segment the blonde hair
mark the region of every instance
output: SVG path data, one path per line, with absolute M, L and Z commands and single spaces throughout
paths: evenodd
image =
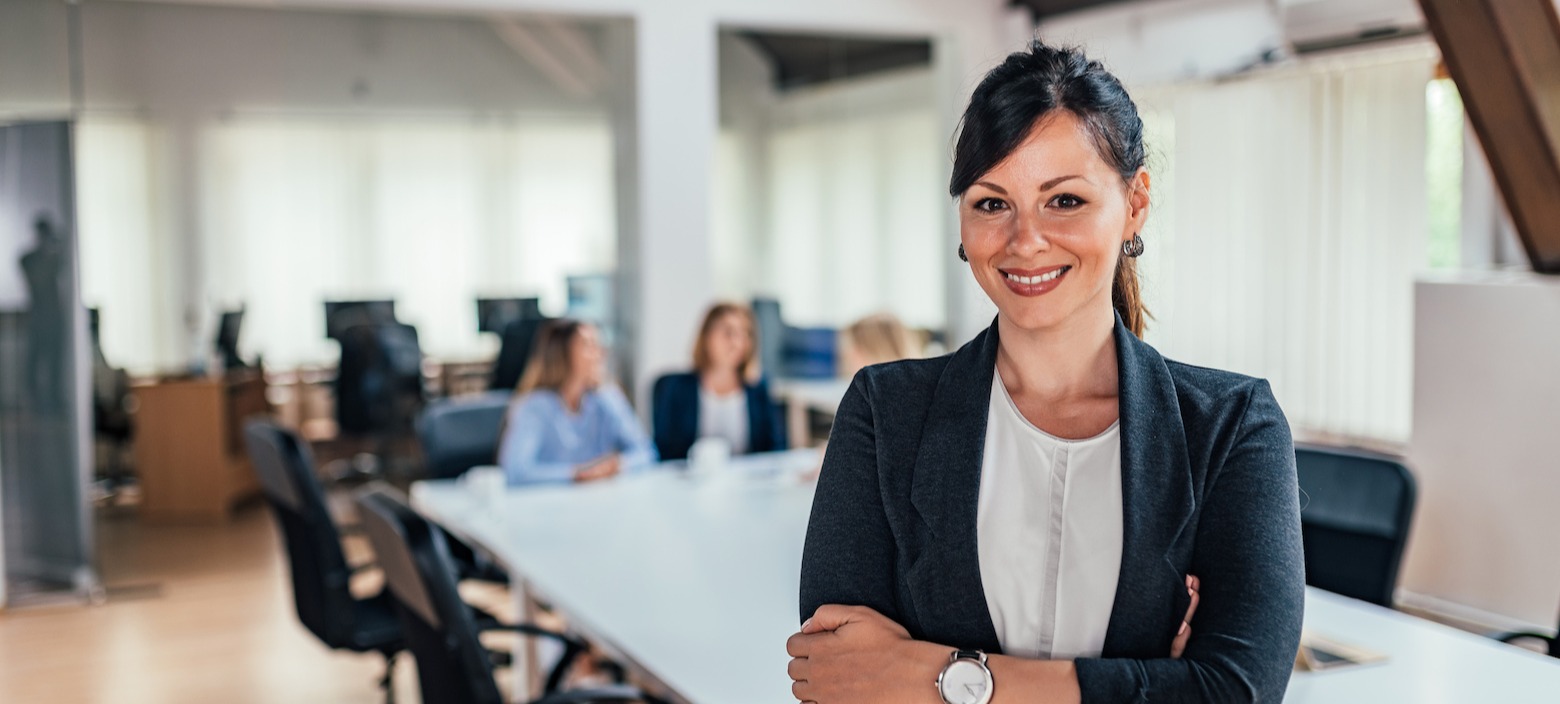
M 889 313 L 878 313 L 858 320 L 842 332 L 841 342 L 850 345 L 864 366 L 920 356 L 921 344 L 913 333 L 896 317 Z
M 581 321 L 570 319 L 558 319 L 545 322 L 537 333 L 537 338 L 525 369 L 515 391 L 517 397 L 539 389 L 557 391 L 562 387 L 574 370 L 570 350 L 571 344 L 585 324 Z
M 721 319 L 729 315 L 739 316 L 747 326 L 750 346 L 747 354 L 739 366 L 739 375 L 750 383 L 757 381 L 761 373 L 758 355 L 758 334 L 756 321 L 750 308 L 741 304 L 729 302 L 720 302 L 710 307 L 703 319 L 694 345 L 692 357 L 694 371 L 701 374 L 709 370 L 712 364 L 708 348 L 708 340 L 715 327 Z

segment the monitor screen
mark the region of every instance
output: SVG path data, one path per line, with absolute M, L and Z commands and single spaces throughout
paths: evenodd
M 537 319 L 542 318 L 539 305 L 539 298 L 530 297 L 528 298 L 480 298 L 476 300 L 478 328 L 479 332 L 489 332 L 501 334 L 509 323 L 521 319 Z
M 223 311 L 220 315 L 215 342 L 216 351 L 222 355 L 225 367 L 230 369 L 242 367 L 243 363 L 239 354 L 239 342 L 244 315 L 244 309 L 232 311 Z
M 785 326 L 782 319 L 781 306 L 778 300 L 769 298 L 754 298 L 751 304 L 757 328 L 760 362 L 765 374 L 771 377 L 778 377 L 782 375 L 782 355 L 785 339 Z
M 325 303 L 326 337 L 339 340 L 342 334 L 347 328 L 361 324 L 378 324 L 396 321 L 394 300 L 327 301 Z

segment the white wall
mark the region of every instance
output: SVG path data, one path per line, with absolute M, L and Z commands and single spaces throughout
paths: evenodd
M 1420 281 L 1416 288 L 1414 400 L 1415 425 L 1408 456 L 1419 483 L 1419 504 L 1401 578 L 1404 602 L 1499 627 L 1553 629 L 1560 606 L 1560 553 L 1555 548 L 1555 515 L 1560 503 L 1560 443 L 1555 439 L 1560 412 L 1560 277 L 1490 272 Z
M 0 0 L 0 120 L 19 119 L 58 119 L 68 115 L 70 90 L 66 8 L 64 3 L 53 0 Z

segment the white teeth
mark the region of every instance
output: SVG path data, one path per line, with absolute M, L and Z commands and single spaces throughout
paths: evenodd
M 1005 273 L 1005 276 L 1011 280 L 1024 285 L 1032 285 L 1057 279 L 1071 267 L 1061 267 L 1045 274 L 1037 276 L 1029 277 L 1018 276 L 1010 273 Z

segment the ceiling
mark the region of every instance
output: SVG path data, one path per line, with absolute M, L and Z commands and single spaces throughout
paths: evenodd
M 775 87 L 782 91 L 886 71 L 931 65 L 931 41 L 924 39 L 889 39 L 834 35 L 789 34 L 785 33 L 742 31 L 737 34 L 750 43 L 769 60 L 775 69 Z
M 1069 12 L 1107 5 L 1119 4 L 1133 0 L 1010 0 L 1011 6 L 1028 8 L 1037 20 Z

